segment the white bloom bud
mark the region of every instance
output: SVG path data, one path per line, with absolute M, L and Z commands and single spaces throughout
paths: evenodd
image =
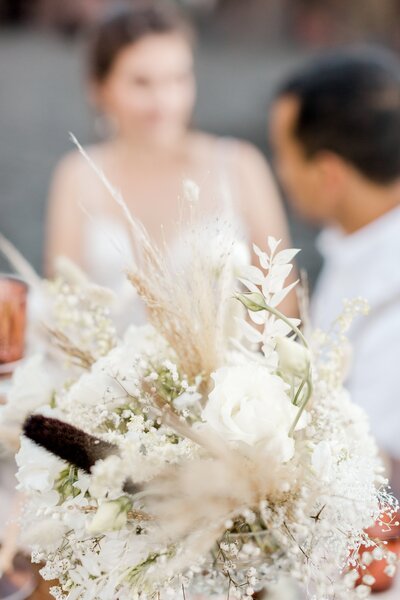
M 242 552 L 247 555 L 251 555 L 253 550 L 253 546 L 251 544 L 247 543 L 244 543 L 242 547 Z
M 359 585 L 356 589 L 356 594 L 358 598 L 365 598 L 369 597 L 371 591 L 369 586 L 363 585 Z
M 225 525 L 224 523 L 226 529 L 231 529 L 233 526 L 233 521 L 231 519 L 227 519 L 229 520 L 225 521 Z
M 329 481 L 331 476 L 332 468 L 333 465 L 332 450 L 331 446 L 329 442 L 324 440 L 317 444 L 313 452 L 312 457 L 312 464 L 313 470 L 316 476 L 323 481 Z M 364 561 L 364 554 L 363 559 Z
M 236 297 L 249 311 L 254 312 L 265 310 L 266 306 L 265 300 L 264 296 L 260 293 L 256 292 L 250 293 L 241 293 L 236 295 Z
M 396 566 L 392 564 L 385 566 L 384 572 L 387 576 L 392 577 L 394 577 L 396 570 Z
M 369 552 L 364 552 L 362 555 L 362 563 L 367 566 L 368 566 L 373 562 L 373 558 L 371 553 Z
M 253 525 L 256 520 L 256 516 L 254 512 L 248 509 L 245 509 L 242 514 L 246 522 L 251 525 L 252 523 Z
M 299 377 L 304 377 L 308 373 L 310 362 L 310 354 L 307 348 L 287 337 L 282 337 L 280 336 L 276 338 L 276 349 L 279 359 L 279 366 L 281 371 L 295 375 Z
M 96 304 L 103 307 L 112 306 L 116 301 L 116 295 L 113 290 L 95 284 L 91 284 L 91 285 L 87 287 L 86 293 L 89 298 Z
M 105 531 L 116 530 L 122 529 L 127 524 L 127 513 L 131 506 L 130 502 L 125 498 L 121 498 L 117 500 L 103 503 L 98 509 L 93 519 L 87 527 L 88 532 L 94 535 L 101 533 Z
M 383 553 L 381 549 L 382 548 L 377 547 L 373 550 L 372 554 L 374 559 L 379 561 L 383 559 Z
M 369 585 L 367 586 L 372 586 L 375 582 L 375 578 L 371 575 L 370 574 L 366 574 L 363 578 L 362 580 L 364 584 Z
M 192 180 L 188 179 L 183 180 L 183 190 L 185 198 L 185 199 L 191 203 L 197 203 L 199 199 L 200 195 L 200 189 L 198 185 Z
M 254 589 L 250 586 L 246 588 L 246 594 L 249 596 L 253 596 L 254 592 Z

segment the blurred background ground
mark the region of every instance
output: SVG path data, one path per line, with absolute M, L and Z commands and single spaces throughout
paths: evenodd
M 117 4 L 112 0 L 41 0 L 0 0 L 0 232 L 13 241 L 37 269 L 41 269 L 43 236 L 47 189 L 52 170 L 62 154 L 71 148 L 67 133 L 71 131 L 86 145 L 95 139 L 95 116 L 90 112 L 85 99 L 83 61 L 84 50 L 80 33 L 81 25 L 91 20 L 104 4 Z M 198 67 L 199 97 L 195 120 L 201 128 L 218 134 L 242 137 L 256 143 L 267 155 L 266 134 L 266 118 L 268 101 L 277 83 L 294 64 L 322 48 L 362 41 L 380 42 L 395 48 L 400 47 L 399 28 L 400 2 L 396 0 L 332 0 L 324 2 L 306 0 L 210 0 L 181 0 L 191 11 L 199 28 Z M 314 279 L 319 267 L 319 258 L 314 247 L 315 232 L 291 216 L 292 230 L 295 244 L 303 249 L 301 261 Z

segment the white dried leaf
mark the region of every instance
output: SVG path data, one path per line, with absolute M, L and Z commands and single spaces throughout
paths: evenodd
M 267 270 L 270 266 L 270 261 L 268 256 L 266 252 L 262 251 L 256 244 L 253 244 L 253 248 L 256 255 L 258 256 L 261 267 Z
M 255 343 L 261 343 L 263 339 L 261 332 L 256 329 L 246 322 L 245 320 L 236 318 L 238 324 L 241 331 L 248 341 Z
M 243 284 L 250 292 L 255 293 L 259 293 L 260 291 L 256 284 L 248 280 L 243 278 L 239 278 L 239 282 Z
M 273 261 L 276 266 L 276 264 L 281 265 L 286 264 L 292 261 L 296 255 L 300 252 L 300 249 L 286 249 L 281 251 L 274 257 Z
M 252 311 L 249 311 L 248 313 L 251 320 L 252 321 L 257 325 L 264 325 L 268 314 L 266 311 L 260 311 L 256 312 Z
M 269 303 L 272 307 L 277 307 L 286 297 L 293 289 L 297 284 L 299 280 L 297 280 L 285 288 L 284 288 L 278 292 L 275 293 L 272 297 Z
M 265 280 L 265 276 L 262 271 L 258 268 L 251 265 L 249 265 L 241 270 L 241 277 L 257 285 L 261 285 Z
M 274 254 L 277 248 L 281 242 L 281 240 L 277 240 L 276 238 L 272 236 L 268 236 L 268 245 L 270 249 L 272 254 Z

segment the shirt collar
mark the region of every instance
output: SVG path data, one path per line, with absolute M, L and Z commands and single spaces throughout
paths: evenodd
M 400 206 L 398 206 L 371 223 L 357 231 L 351 234 L 345 234 L 340 228 L 328 228 L 322 231 L 317 239 L 317 247 L 325 260 L 331 262 L 344 264 L 343 265 L 361 261 L 373 253 L 379 252 L 379 254 L 391 255 L 396 262 L 400 260 Z

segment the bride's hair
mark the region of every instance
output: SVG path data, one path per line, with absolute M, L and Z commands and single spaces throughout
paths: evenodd
M 299 102 L 299 112 L 293 133 L 310 159 L 323 150 L 334 152 L 352 164 L 370 180 L 383 184 L 389 184 L 400 178 L 400 62 L 394 53 L 375 47 L 363 47 L 331 52 L 308 62 L 283 83 L 277 95 L 277 99 L 287 96 L 295 97 Z
M 181 33 L 192 45 L 194 41 L 194 32 L 189 22 L 178 9 L 167 0 L 137 0 L 134 5 L 128 4 L 118 4 L 110 11 L 105 14 L 92 28 L 89 34 L 89 77 L 98 82 L 103 81 L 109 74 L 118 55 L 126 46 L 136 43 L 147 35 L 158 34 Z

